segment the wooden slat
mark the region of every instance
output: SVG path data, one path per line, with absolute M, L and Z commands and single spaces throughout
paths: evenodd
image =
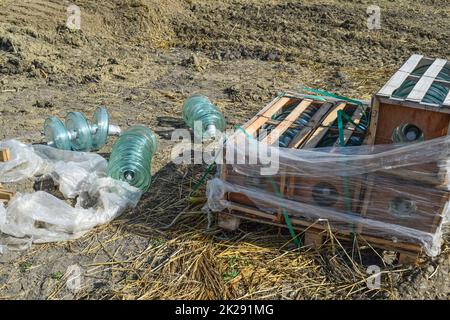
M 289 115 L 276 127 L 261 141 L 270 145 L 279 139 L 279 138 L 293 123 L 306 109 L 312 102 L 312 100 L 306 99 L 301 101 Z
M 346 102 L 342 102 L 329 113 L 326 117 L 321 124 L 321 127 L 317 128 L 317 129 L 305 144 L 302 148 L 312 148 L 316 147 L 317 143 L 324 137 L 328 130 L 330 125 L 336 120 L 338 111 L 344 109 L 346 105 Z
M 414 71 L 414 70 L 423 58 L 423 55 L 415 54 L 413 54 L 399 69 L 399 71 L 401 71 L 410 73 Z
M 421 55 L 413 54 L 403 65 L 389 80 L 380 90 L 377 95 L 383 96 L 390 97 L 395 90 L 400 87 L 400 86 L 407 78 L 410 74 L 416 67 L 422 59 L 424 57 Z
M 419 80 L 414 87 L 407 97 L 406 100 L 418 102 L 421 102 L 423 98 L 426 94 L 436 77 L 441 71 L 444 66 L 447 62 L 446 60 L 442 59 L 436 59 Z
M 3 149 L 1 150 L 0 151 L 0 162 L 5 162 L 10 160 L 10 153 L 9 149 Z
M 241 218 L 258 222 L 262 221 L 256 217 L 258 217 L 269 220 L 264 223 L 286 227 L 286 224 L 277 220 L 277 216 L 275 215 L 268 214 L 257 209 L 240 204 L 230 202 L 227 208 L 238 212 L 232 214 Z M 364 239 L 377 247 L 388 249 L 393 249 L 402 252 L 402 251 L 409 252 L 421 252 L 422 248 L 418 245 L 414 243 L 398 242 L 394 242 L 386 239 L 359 233 L 358 236 Z M 319 223 L 312 223 L 291 216 L 291 222 L 294 229 L 299 230 L 304 230 L 306 229 L 310 232 L 320 232 L 327 231 L 329 227 L 323 226 Z M 335 235 L 339 238 L 346 239 L 346 236 L 350 238 L 352 236 L 349 231 L 342 230 L 337 232 Z
M 444 66 L 446 65 L 447 61 L 448 60 L 442 59 L 436 59 L 426 71 L 423 75 L 423 77 L 429 77 L 435 79 L 439 74 Z
M 15 193 L 13 192 L 1 189 L 0 190 L 0 200 L 8 201 L 12 199 L 14 197 Z
M 391 96 L 395 90 L 399 88 L 408 77 L 410 73 L 399 71 L 397 71 L 388 81 L 380 90 L 377 94 L 378 95 L 387 97 L 391 97 Z
M 297 148 L 302 145 L 302 144 L 310 133 L 314 131 L 319 126 L 322 119 L 329 111 L 334 105 L 333 103 L 324 103 L 319 109 L 313 116 L 309 122 L 307 126 L 306 126 L 301 130 L 297 134 L 288 145 L 289 148 Z
M 264 109 L 256 116 L 246 123 L 243 127 L 249 135 L 253 135 L 263 125 L 277 112 L 292 99 L 287 97 L 283 97 L 278 99 L 272 104 L 271 104 Z

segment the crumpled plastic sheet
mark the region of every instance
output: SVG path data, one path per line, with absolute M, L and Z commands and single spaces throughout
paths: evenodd
M 396 243 L 419 244 L 429 256 L 437 256 L 441 249 L 443 224 L 448 223 L 450 219 L 449 193 L 449 182 L 450 136 L 443 137 L 411 144 L 299 149 L 277 148 L 265 145 L 253 138 L 237 133 L 226 145 L 225 157 L 219 170 L 220 174 L 207 183 L 208 209 L 218 212 L 240 205 L 256 209 L 275 218 L 283 210 L 292 218 L 302 223 L 313 224 L 325 220 L 332 230 L 347 233 L 357 230 L 363 235 L 385 239 Z
M 0 203 L 0 253 L 6 249 L 17 250 L 27 248 L 33 243 L 40 243 L 70 240 L 78 238 L 96 226 L 110 222 L 121 214 L 125 209 L 135 207 L 140 199 L 142 192 L 138 189 L 124 182 L 112 179 L 106 176 L 107 161 L 99 155 L 92 153 L 85 153 L 60 150 L 43 145 L 26 145 L 16 140 L 0 141 L 0 149 L 9 148 L 11 152 L 11 161 L 0 163 L 0 182 L 6 183 L 19 181 L 36 176 L 44 176 L 51 177 L 65 198 L 77 198 L 74 208 L 64 201 L 44 191 L 24 194 L 18 193 L 9 203 L 7 207 Z

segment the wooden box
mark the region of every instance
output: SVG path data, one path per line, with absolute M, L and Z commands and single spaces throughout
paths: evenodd
M 416 142 L 418 138 L 428 140 L 449 135 L 450 121 L 450 64 L 447 60 L 427 58 L 416 54 L 410 57 L 402 66 L 372 98 L 372 115 L 369 136 L 367 142 L 372 145 L 381 144 Z M 447 168 L 432 162 L 403 169 L 417 171 L 416 180 L 437 185 L 448 185 L 448 177 Z M 399 175 L 404 174 L 400 170 Z
M 304 231 L 305 244 L 316 246 L 321 244 L 329 226 L 339 238 L 348 239 L 355 235 L 369 242 L 372 246 L 401 252 L 401 261 L 408 261 L 422 251 L 421 242 L 400 236 L 396 239 L 382 228 L 367 224 L 366 218 L 390 226 L 397 225 L 401 228 L 409 228 L 414 231 L 433 234 L 440 225 L 443 211 L 447 204 L 449 193 L 445 189 L 426 181 L 419 182 L 408 179 L 408 167 L 404 170 L 381 170 L 374 173 L 340 177 L 310 176 L 303 178 L 297 175 L 280 174 L 272 178 L 267 178 L 260 175 L 244 175 L 237 171 L 229 164 L 225 164 L 220 167 L 220 179 L 237 186 L 264 190 L 273 197 L 270 201 L 262 197 L 256 203 L 245 194 L 238 192 L 226 192 L 224 197 L 228 202 L 227 210 L 219 215 L 219 226 L 228 229 L 238 229 L 240 218 L 283 227 L 287 227 L 283 212 L 287 213 L 294 229 Z M 368 103 L 356 104 L 347 100 L 329 99 L 325 101 L 309 96 L 287 93 L 276 98 L 242 127 L 246 135 L 267 143 L 271 145 L 278 144 L 288 148 L 299 149 L 326 147 L 327 152 L 334 153 L 341 144 L 337 123 L 338 111 L 342 110 L 352 121 L 344 121 L 343 140 L 344 146 L 367 144 L 368 132 L 368 119 L 370 119 L 371 109 Z M 338 214 L 340 219 L 329 218 L 327 223 L 320 223 L 311 218 L 311 212 L 301 211 L 309 206 L 327 214 Z M 408 217 L 395 216 L 394 212 L 400 211 L 405 202 L 410 204 L 417 203 L 413 210 L 416 216 Z M 315 112 L 311 113 L 302 126 L 298 126 L 298 120 L 310 108 L 316 108 Z M 287 209 L 274 200 L 273 196 L 282 198 L 289 202 L 291 210 Z M 283 136 L 293 128 L 297 129 L 288 140 L 283 140 Z M 346 214 L 366 219 L 347 219 Z M 433 164 L 427 164 L 429 172 L 433 170 Z M 404 199 L 406 193 L 410 198 Z

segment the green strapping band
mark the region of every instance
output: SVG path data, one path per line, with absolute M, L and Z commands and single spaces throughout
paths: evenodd
M 343 96 L 328 92 L 323 90 L 310 88 L 304 87 L 303 90 L 310 92 L 316 93 L 321 95 L 330 97 L 335 98 L 340 100 L 344 100 L 357 105 L 362 106 L 363 104 L 361 101 L 353 99 Z
M 355 104 L 362 109 L 362 113 L 363 112 L 365 117 L 367 117 L 367 113 L 364 107 L 364 105 L 361 101 L 343 96 L 339 95 L 323 90 L 304 87 L 303 90 L 309 92 L 320 94 L 324 96 L 330 97 L 341 100 L 349 102 Z
M 302 247 L 302 243 L 295 232 L 295 230 L 293 229 L 291 221 L 286 209 L 283 206 L 281 207 L 283 216 L 287 227 L 294 242 L 299 248 Z M 276 185 L 276 183 L 274 179 L 270 177 L 269 178 L 273 188 L 274 189 L 276 194 L 279 198 L 283 199 L 283 198 L 279 189 Z M 248 134 L 248 132 L 240 126 L 236 127 L 243 132 L 246 136 L 252 140 L 253 140 L 258 143 L 252 136 Z M 257 143 L 257 148 L 259 148 L 259 146 Z
M 214 162 L 209 165 L 198 182 L 196 184 L 191 192 L 191 195 L 195 194 L 198 190 L 205 182 L 207 177 L 212 171 L 216 164 L 214 159 Z
M 216 164 L 216 161 L 217 157 L 222 153 L 218 152 L 213 161 L 207 168 L 200 179 L 195 185 L 191 193 L 191 195 L 197 192 L 200 187 L 205 183 L 207 176 L 211 173 L 214 168 Z M 225 137 L 223 144 L 225 144 L 227 140 Z

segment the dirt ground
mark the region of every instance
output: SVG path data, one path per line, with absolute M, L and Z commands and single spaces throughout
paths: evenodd
M 165 134 L 174 129 L 168 118 L 180 118 L 182 101 L 195 91 L 205 93 L 223 110 L 230 128 L 246 121 L 282 90 L 310 86 L 357 98 L 368 99 L 411 54 L 418 53 L 428 56 L 450 59 L 449 43 L 450 7 L 447 0 L 399 1 L 362 1 L 229 0 L 223 1 L 191 0 L 73 0 L 81 9 L 81 31 L 71 31 L 66 26 L 66 8 L 73 2 L 62 0 L 0 0 L 0 139 L 16 138 L 27 143 L 43 143 L 42 128 L 47 115 L 63 117 L 70 109 L 90 115 L 100 103 L 107 106 L 115 123 L 123 127 L 135 124 L 145 124 L 159 133 L 159 149 L 153 163 L 154 182 L 136 209 L 126 213 L 111 224 L 99 227 L 80 239 L 63 243 L 36 245 L 24 252 L 10 252 L 0 255 L 0 298 L 29 299 L 124 299 L 185 298 L 357 299 L 448 299 L 450 292 L 450 256 L 447 241 L 439 258 L 433 260 L 424 258 L 420 266 L 404 267 L 379 261 L 383 271 L 381 289 L 367 289 L 365 268 L 371 263 L 369 258 L 349 260 L 344 250 L 294 250 L 289 243 L 289 236 L 275 228 L 247 223 L 234 233 L 226 233 L 213 227 L 207 230 L 208 218 L 201 210 L 202 204 L 191 204 L 186 197 L 205 168 L 201 166 L 176 166 L 169 161 L 172 143 Z M 374 2 L 381 8 L 381 30 L 368 30 L 366 8 Z M 68 268 L 77 265 L 82 273 L 82 289 L 74 292 L 66 285 Z M 31 190 L 32 180 L 22 185 L 9 186 L 23 192 Z M 108 157 L 114 138 L 110 140 L 101 153 Z M 178 215 L 176 223 L 166 227 Z

